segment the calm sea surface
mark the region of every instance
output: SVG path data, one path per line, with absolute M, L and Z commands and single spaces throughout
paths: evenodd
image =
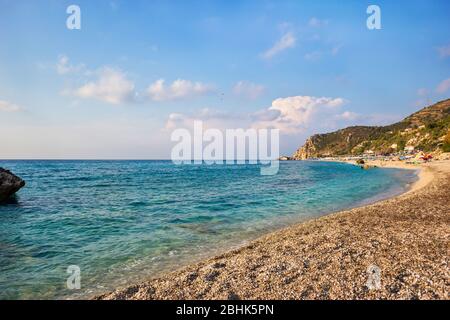
M 413 170 L 381 169 L 362 170 L 358 167 L 339 163 L 307 162 L 281 162 L 279 173 L 273 176 L 261 176 L 258 165 L 175 165 L 168 161 L 0 161 L 0 167 L 8 168 L 26 180 L 27 184 L 19 193 L 16 202 L 0 206 L 0 299 L 83 298 L 133 283 L 242 244 L 266 232 L 300 221 L 335 211 L 356 206 L 400 193 L 417 178 Z M 66 288 L 67 267 L 75 264 L 81 268 L 81 290 L 70 290 Z

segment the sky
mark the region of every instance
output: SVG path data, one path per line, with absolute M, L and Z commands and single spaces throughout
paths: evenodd
M 351 125 L 382 125 L 395 122 L 429 104 L 448 98 L 450 93 L 450 2 L 445 0 L 381 1 L 377 0 L 271 1 L 258 0 L 226 1 L 143 1 L 98 0 L 94 1 L 18 0 L 0 0 L 0 159 L 168 159 L 174 143 L 169 138 L 175 128 L 191 128 L 194 120 L 202 120 L 207 128 L 276 128 L 280 130 L 280 154 L 292 154 L 311 134 L 328 132 Z M 66 11 L 70 5 L 78 5 L 81 11 L 81 29 L 67 29 L 66 22 L 70 15 Z M 367 29 L 366 21 L 370 15 L 366 11 L 369 4 L 380 7 L 381 29 Z

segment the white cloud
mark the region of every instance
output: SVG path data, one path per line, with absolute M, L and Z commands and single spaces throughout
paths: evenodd
M 335 56 L 339 53 L 342 47 L 342 44 L 338 44 L 331 46 L 330 49 L 324 50 L 317 50 L 309 52 L 304 55 L 304 58 L 309 61 L 317 61 L 321 59 L 322 57 Z
M 274 45 L 274 46 L 269 49 L 262 54 L 263 59 L 270 59 L 281 52 L 289 48 L 295 47 L 296 39 L 292 32 L 286 32 Z
M 307 53 L 304 56 L 305 59 L 309 61 L 316 61 L 320 59 L 322 55 L 323 54 L 319 51 L 315 51 Z
M 112 104 L 118 104 L 131 101 L 134 99 L 135 94 L 134 87 L 134 83 L 126 78 L 126 75 L 122 72 L 112 68 L 106 67 L 97 71 L 98 80 L 90 82 L 71 92 L 76 96 L 82 98 L 90 98 L 106 102 Z
M 70 69 L 68 66 L 68 62 L 69 60 L 67 56 L 60 56 L 57 63 L 56 68 L 58 74 L 64 74 L 68 73 Z
M 58 74 L 63 75 L 71 73 L 77 73 L 82 71 L 86 71 L 85 68 L 84 64 L 74 65 L 69 64 L 69 59 L 66 55 L 62 55 L 58 57 L 58 61 L 56 65 L 56 70 Z
M 262 95 L 265 91 L 265 87 L 262 85 L 257 84 L 246 81 L 238 81 L 233 88 L 233 92 L 234 94 L 239 96 L 243 96 L 249 99 L 255 99 Z
M 425 88 L 420 88 L 417 90 L 417 94 L 420 96 L 424 96 L 428 94 L 428 90 Z
M 21 110 L 22 108 L 19 106 L 15 104 L 11 103 L 7 101 L 1 101 L 0 99 L 0 112 L 16 112 Z
M 204 108 L 194 113 L 171 113 L 169 116 L 165 126 L 165 130 L 172 130 L 178 128 L 185 128 L 192 129 L 194 121 L 199 120 L 203 121 L 204 127 L 207 128 L 214 128 L 222 130 L 229 128 L 247 127 L 249 123 L 249 119 L 248 115 L 220 111 L 208 108 Z
M 344 112 L 336 116 L 336 119 L 342 120 L 346 120 L 350 121 L 358 119 L 360 116 L 360 115 L 354 112 L 348 111 L 344 111 Z
M 317 17 L 313 17 L 309 20 L 308 25 L 311 27 L 322 27 L 328 25 L 328 20 L 324 20 L 316 18 Z
M 147 93 L 152 100 L 157 101 L 178 100 L 176 99 L 190 98 L 207 94 L 213 91 L 213 86 L 199 82 L 192 82 L 188 80 L 179 79 L 175 81 L 169 86 L 165 86 L 165 82 L 164 79 L 159 79 L 149 86 L 147 90 Z
M 82 64 L 75 66 L 70 64 L 68 56 L 60 56 L 56 65 L 56 69 L 59 75 L 77 74 L 91 80 L 76 89 L 64 89 L 62 93 L 86 99 L 90 98 L 109 103 L 114 104 L 136 101 L 138 93 L 135 89 L 135 85 L 133 81 L 129 80 L 124 72 L 112 67 L 104 67 L 91 71 Z M 207 94 L 213 91 L 213 86 L 199 82 L 193 82 L 188 80 L 178 79 L 167 86 L 162 78 L 148 86 L 145 96 L 154 101 L 160 101 L 175 100 L 194 97 Z M 152 50 L 157 50 L 156 46 L 151 46 Z M 97 78 L 92 80 L 93 77 Z
M 440 83 L 436 89 L 436 93 L 437 92 L 442 94 L 446 92 L 450 89 L 450 78 L 447 78 Z
M 336 55 L 339 53 L 342 47 L 342 44 L 340 44 L 333 46 L 331 49 L 331 55 L 335 56 Z
M 320 114 L 324 118 L 330 113 L 335 113 L 337 108 L 341 106 L 345 103 L 345 100 L 341 98 L 315 97 L 309 96 L 293 96 L 295 97 L 279 98 L 273 101 L 271 107 L 259 113 L 260 117 L 253 125 L 254 127 L 277 128 L 282 132 L 291 134 L 300 132 L 314 123 L 315 116 Z M 268 117 L 267 121 L 262 117 Z
M 103 67 L 94 71 L 90 70 L 83 64 L 71 65 L 67 56 L 61 54 L 56 65 L 56 70 L 59 75 L 67 75 L 80 74 L 88 79 L 96 76 L 96 79 L 88 82 L 81 86 L 75 89 L 67 89 L 63 90 L 63 94 L 67 94 L 86 99 L 93 99 L 113 104 L 118 104 L 133 101 L 136 95 L 134 83 L 126 77 L 125 73 L 112 67 Z
M 440 57 L 445 58 L 450 56 L 450 43 L 449 45 L 443 46 L 438 48 L 438 50 Z
M 213 110 L 205 108 L 197 112 L 188 114 L 174 113 L 170 114 L 166 124 L 166 129 L 170 130 L 177 128 L 191 128 L 193 124 L 194 120 L 202 120 L 205 126 L 211 128 L 225 129 L 234 128 L 278 128 L 282 133 L 289 134 L 295 134 L 303 132 L 303 130 L 312 126 L 317 127 L 321 127 L 334 124 L 337 119 L 335 116 L 340 114 L 339 107 L 345 104 L 345 100 L 341 98 L 336 98 L 301 96 L 293 96 L 295 97 L 280 98 L 273 101 L 271 107 L 258 111 L 246 114 L 233 113 Z M 344 116 L 350 116 L 350 113 L 344 113 Z

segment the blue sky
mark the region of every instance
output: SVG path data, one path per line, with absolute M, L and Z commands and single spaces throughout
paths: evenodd
M 188 127 L 193 120 L 202 120 L 210 126 L 222 129 L 234 127 L 275 127 L 281 130 L 281 154 L 291 154 L 310 134 L 331 131 L 348 125 L 361 124 L 379 125 L 394 122 L 430 103 L 450 97 L 450 2 L 446 1 L 212 1 L 19 1 L 0 0 L 0 134 L 2 141 L 2 158 L 169 158 L 171 148 L 170 131 L 178 127 Z M 66 7 L 76 3 L 81 9 L 81 30 L 68 30 Z M 381 30 L 368 30 L 366 9 L 372 3 L 381 8 Z

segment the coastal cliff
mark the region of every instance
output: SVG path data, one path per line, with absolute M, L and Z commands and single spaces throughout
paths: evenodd
M 309 158 L 317 154 L 317 150 L 316 145 L 318 145 L 318 143 L 316 140 L 320 139 L 320 135 L 316 135 L 307 139 L 304 145 L 295 152 L 292 157 L 296 160 L 304 160 Z
M 365 152 L 374 153 L 390 153 L 404 150 L 405 148 L 414 149 L 418 149 L 428 152 L 450 152 L 450 98 L 422 109 L 401 121 L 391 125 L 385 126 L 354 126 L 339 130 L 334 132 L 314 135 L 307 139 L 304 145 L 297 150 L 292 157 L 295 160 L 303 160 L 311 158 L 332 156 L 349 155 L 357 155 Z

